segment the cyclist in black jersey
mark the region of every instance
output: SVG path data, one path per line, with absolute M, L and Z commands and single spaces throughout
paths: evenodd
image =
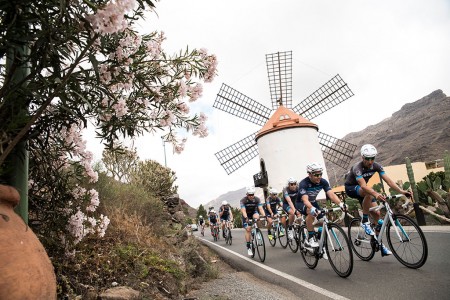
M 199 224 L 200 229 L 201 227 L 201 231 L 203 234 L 205 223 L 203 215 L 200 215 L 199 218 L 198 222 Z
M 291 176 L 288 180 L 288 186 L 284 187 L 282 193 L 283 207 L 284 211 L 288 214 L 289 224 L 287 227 L 284 219 L 283 227 L 288 229 L 288 239 L 294 239 L 294 233 L 292 229 L 292 225 L 295 218 L 295 214 L 300 215 L 298 211 L 295 206 L 295 202 L 297 201 L 298 193 L 298 188 L 297 181 Z
M 316 215 L 319 219 L 318 213 L 320 212 L 321 208 L 316 199 L 319 193 L 323 190 L 331 201 L 340 206 L 343 211 L 345 207 L 335 193 L 333 193 L 328 181 L 322 177 L 323 173 L 323 168 L 321 164 L 317 162 L 312 163 L 308 164 L 306 168 L 308 176 L 299 183 L 299 196 L 300 204 L 296 207 L 303 215 L 307 215 L 305 222 L 309 233 L 308 242 L 309 246 L 314 247 L 318 247 L 319 245 L 315 238 L 315 232 L 313 224 Z
M 253 253 L 250 244 L 250 236 L 251 228 L 248 223 L 250 218 L 255 219 L 259 219 L 260 214 L 265 217 L 265 213 L 263 208 L 263 204 L 260 199 L 260 198 L 255 196 L 255 187 L 252 186 L 247 188 L 247 192 L 245 197 L 240 200 L 240 206 L 242 215 L 242 219 L 243 227 L 246 231 L 245 232 L 245 237 L 248 255 L 252 257 Z
M 269 191 L 270 195 L 267 197 L 265 205 L 265 213 L 267 217 L 267 222 L 268 236 L 269 240 L 272 240 L 273 238 L 271 231 L 272 227 L 273 219 L 275 217 L 277 217 L 278 211 L 278 207 L 282 207 L 283 206 L 283 202 L 282 201 L 278 196 L 278 192 L 275 188 L 271 188 Z M 284 233 L 280 233 L 280 236 L 284 235 Z
M 376 148 L 370 144 L 362 145 L 361 152 L 362 160 L 353 166 L 352 167 L 346 178 L 345 187 L 345 191 L 348 196 L 359 200 L 363 210 L 363 216 L 361 224 L 367 235 L 376 235 L 377 233 L 373 231 L 368 218 L 369 215 L 369 209 L 377 205 L 376 200 L 385 201 L 385 196 L 377 192 L 372 188 L 367 185 L 367 183 L 374 174 L 378 172 L 380 177 L 387 183 L 389 187 L 410 198 L 412 194 L 410 191 L 406 191 L 397 186 L 394 181 L 387 176 L 382 166 L 374 161 L 377 154 Z M 380 211 L 372 211 L 370 214 L 372 217 L 375 224 L 377 224 L 380 217 Z M 384 255 L 389 255 L 392 253 L 383 245 L 382 251 Z
M 219 213 L 220 221 L 222 225 L 222 230 L 223 236 L 225 239 L 225 226 L 227 221 L 232 221 L 233 219 L 232 211 L 230 206 L 227 201 L 223 201 L 221 206 L 219 209 Z

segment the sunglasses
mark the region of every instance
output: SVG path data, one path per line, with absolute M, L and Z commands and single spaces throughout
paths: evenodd
M 290 186 L 295 186 L 297 184 L 295 183 L 289 183 Z
M 374 161 L 375 159 L 375 157 L 364 157 L 365 160 L 370 161 Z
M 249 196 L 254 196 L 254 194 L 246 194 Z
M 322 177 L 323 173 L 315 173 L 317 174 L 311 174 L 315 177 Z

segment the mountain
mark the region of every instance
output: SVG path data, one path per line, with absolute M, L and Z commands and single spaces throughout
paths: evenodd
M 378 149 L 377 162 L 385 166 L 405 163 L 405 157 L 409 157 L 412 162 L 421 161 L 431 161 L 443 158 L 444 150 L 450 150 L 450 98 L 445 95 L 442 90 L 437 90 L 414 102 L 405 104 L 400 110 L 392 114 L 392 116 L 374 125 L 369 126 L 360 131 L 347 134 L 341 139 L 357 145 L 349 168 L 361 159 L 359 151 L 362 145 L 369 143 L 374 145 Z M 239 200 L 245 196 L 245 188 L 228 192 L 204 205 L 205 209 L 211 206 L 218 210 L 223 200 L 227 201 L 234 207 L 239 207 Z M 336 185 L 332 169 L 336 169 L 337 184 L 342 185 L 344 181 L 344 175 L 347 171 L 336 165 L 327 162 L 326 164 L 331 185 Z M 257 189 L 257 196 L 262 197 L 262 189 Z M 364 118 L 364 113 L 371 113 L 362 109 L 360 117 Z
M 357 145 L 354 155 L 349 167 L 361 160 L 359 150 L 363 144 L 372 144 L 378 149 L 377 161 L 384 166 L 400 164 L 405 164 L 405 157 L 409 157 L 412 162 L 421 161 L 431 161 L 443 158 L 444 150 L 450 150 L 450 97 L 448 97 L 440 90 L 436 90 L 430 94 L 414 102 L 405 104 L 400 110 L 392 114 L 392 116 L 374 125 L 369 126 L 360 131 L 349 133 L 341 139 Z M 338 180 L 337 184 L 343 184 L 344 180 L 344 174 L 348 171 L 330 163 L 326 163 L 331 185 L 335 184 L 332 168 L 335 168 Z M 360 117 L 363 118 L 365 113 L 371 113 L 362 109 Z

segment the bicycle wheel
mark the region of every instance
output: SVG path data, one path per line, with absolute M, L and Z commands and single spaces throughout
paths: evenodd
M 333 223 L 329 223 L 328 226 L 327 236 L 325 236 L 325 249 L 328 256 L 328 259 L 332 267 L 337 274 L 342 277 L 348 277 L 352 273 L 353 265 L 353 256 L 351 247 L 346 234 L 344 230 L 338 225 Z
M 371 236 L 366 234 L 364 230 L 361 226 L 361 218 L 353 218 L 350 222 L 348 229 L 348 239 L 352 249 L 357 256 L 363 261 L 367 261 L 371 260 L 374 256 L 375 252 L 371 245 L 370 240 L 371 242 Z
M 294 239 L 288 239 L 288 243 L 289 247 L 293 253 L 295 253 L 297 252 L 299 247 L 298 246 L 299 238 L 298 240 L 299 234 L 298 235 L 299 229 L 297 229 L 293 228 L 294 235 Z M 299 228 L 298 226 L 297 228 Z
M 269 242 L 273 248 L 276 244 L 276 240 L 279 235 L 279 230 L 278 225 L 274 227 L 272 227 L 272 240 L 268 237 Z
M 228 242 L 229 245 L 232 245 L 232 238 L 231 229 L 229 228 L 224 229 L 226 230 L 226 235 Z
M 310 269 L 314 269 L 317 266 L 318 262 L 317 248 L 313 248 L 307 247 L 304 245 L 308 238 L 308 231 L 306 225 L 302 225 L 298 230 L 299 242 L 299 246 L 301 255 L 305 263 Z
M 408 267 L 416 269 L 424 265 L 427 259 L 428 251 L 427 243 L 424 234 L 420 228 L 410 217 L 403 215 L 395 215 L 394 218 L 395 226 L 389 222 L 386 229 L 386 235 L 390 249 L 399 262 Z M 395 230 L 396 227 L 401 238 L 399 238 Z
M 265 248 L 265 244 L 262 232 L 261 231 L 258 227 L 256 230 L 255 238 L 256 244 L 256 248 L 259 258 L 261 262 L 264 262 L 266 254 Z
M 282 247 L 282 248 L 286 248 L 288 243 L 287 231 L 286 230 L 284 226 L 280 222 L 279 227 L 279 242 Z M 280 235 L 283 234 L 282 236 Z

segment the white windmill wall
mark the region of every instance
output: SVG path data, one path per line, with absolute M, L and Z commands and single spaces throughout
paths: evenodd
M 316 129 L 311 127 L 292 127 L 281 130 L 270 132 L 258 138 L 257 142 L 260 159 L 264 160 L 265 165 L 268 176 L 269 186 L 274 187 L 280 191 L 287 183 L 288 177 L 294 177 L 298 182 L 307 176 L 306 169 L 306 165 L 311 162 L 320 162 L 324 168 L 323 177 L 329 181 L 318 138 L 318 134 Z M 318 199 L 324 199 L 325 195 L 323 191 L 318 195 Z

